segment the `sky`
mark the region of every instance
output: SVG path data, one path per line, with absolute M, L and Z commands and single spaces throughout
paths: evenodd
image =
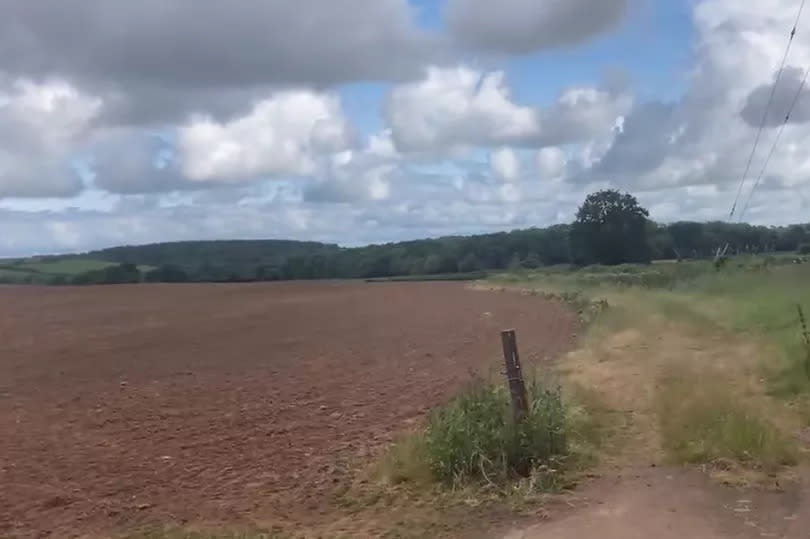
M 0 0 L 0 257 L 84 251 L 116 245 L 181 240 L 279 238 L 322 241 L 349 246 L 446 235 L 479 233 L 570 222 L 587 194 L 607 187 L 633 193 L 658 222 L 726 219 L 743 182 L 735 220 L 772 225 L 810 221 L 810 89 L 801 84 L 810 60 L 810 9 L 802 15 L 781 76 L 773 87 L 801 0 L 296 0 L 172 0 Z M 763 118 L 765 125 L 747 175 L 746 166 Z M 780 135 L 780 127 L 793 101 L 794 111 Z

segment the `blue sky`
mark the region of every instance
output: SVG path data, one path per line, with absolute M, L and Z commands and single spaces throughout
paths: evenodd
M 607 186 L 634 192 L 657 221 L 723 219 L 739 184 L 761 111 L 798 7 L 798 0 L 579 0 L 546 3 L 533 0 L 309 0 L 247 0 L 233 4 L 210 0 L 175 0 L 171 13 L 154 9 L 163 1 L 85 0 L 75 4 L 46 0 L 42 10 L 26 9 L 26 0 L 11 0 L 0 18 L 0 219 L 7 234 L 0 236 L 0 256 L 84 250 L 118 244 L 187 239 L 277 237 L 335 242 L 350 245 L 449 234 L 481 232 L 568 222 L 587 193 Z M 744 218 L 756 223 L 779 224 L 802 220 L 807 213 L 810 161 L 800 149 L 810 132 L 803 115 L 794 115 Z M 794 74 L 810 64 L 810 19 L 801 22 L 787 65 Z M 773 104 L 776 117 L 787 109 L 795 80 L 786 76 Z M 752 167 L 758 170 L 776 132 L 768 126 Z M 797 106 L 810 108 L 810 91 L 802 92 Z M 71 21 L 81 21 L 82 27 L 66 32 Z M 155 145 L 155 132 L 166 140 Z
M 477 60 L 483 64 L 503 69 L 507 74 L 513 94 L 518 101 L 546 104 L 554 100 L 562 90 L 573 83 L 597 82 L 612 71 L 627 77 L 642 97 L 675 100 L 684 92 L 691 53 L 692 33 L 691 2 L 687 0 L 633 0 L 635 7 L 614 32 L 597 38 L 583 46 L 558 48 L 525 56 L 495 60 Z M 360 83 L 343 86 L 340 90 L 347 111 L 365 132 L 377 132 L 384 125 L 378 112 L 390 83 Z M 417 19 L 423 27 L 433 30 L 441 30 L 445 26 L 441 12 L 442 0 L 409 0 L 421 16 Z

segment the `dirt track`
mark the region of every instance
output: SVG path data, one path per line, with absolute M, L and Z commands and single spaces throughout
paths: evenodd
M 534 297 L 467 290 L 458 283 L 359 284 L 318 283 L 314 284 L 135 286 L 80 288 L 3 287 L 0 296 L 0 537 L 68 537 L 155 522 L 301 522 L 324 509 L 328 493 L 345 471 L 344 462 L 369 453 L 469 380 L 469 370 L 499 366 L 499 329 L 516 327 L 525 363 L 557 354 L 569 343 L 576 319 L 562 307 Z

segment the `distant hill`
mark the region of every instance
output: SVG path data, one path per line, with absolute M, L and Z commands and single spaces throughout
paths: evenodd
M 178 242 L 110 248 L 81 254 L 37 257 L 0 261 L 0 282 L 26 283 L 83 284 L 130 282 L 219 282 L 343 278 L 377 279 L 398 276 L 433 276 L 459 273 L 473 275 L 480 271 L 525 268 L 573 263 L 569 240 L 570 225 L 556 225 L 546 228 L 536 228 L 471 236 L 456 236 L 347 248 L 332 244 L 283 240 L 238 240 Z M 680 222 L 662 225 L 649 221 L 649 241 L 653 259 L 698 258 L 712 257 L 718 246 L 729 244 L 729 253 L 810 251 L 810 224 L 779 227 L 753 226 L 746 224 Z
M 74 282 L 86 282 L 82 277 L 89 277 L 91 283 L 105 271 L 112 271 L 112 267 L 124 264 L 134 265 L 144 275 L 161 268 L 172 268 L 181 270 L 188 275 L 188 280 L 217 281 L 248 280 L 280 278 L 282 269 L 287 260 L 294 257 L 305 257 L 316 254 L 332 255 L 342 250 L 338 245 L 287 240 L 216 240 L 171 242 L 132 246 L 122 246 L 76 254 L 39 256 L 27 258 L 0 260 L 0 283 L 60 284 Z
M 240 271 L 246 267 L 281 267 L 288 258 L 318 254 L 334 254 L 342 249 L 336 245 L 313 242 L 307 242 L 287 240 L 216 240 L 212 241 L 191 241 L 160 243 L 136 246 L 120 246 L 86 253 L 81 257 L 117 263 L 133 263 L 137 265 L 160 266 L 165 265 L 178 267 L 190 271 L 205 267 L 216 269 L 221 272 Z

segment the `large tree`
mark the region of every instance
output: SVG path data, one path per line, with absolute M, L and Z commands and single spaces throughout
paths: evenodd
M 579 264 L 599 264 L 614 265 L 624 263 L 646 263 L 650 261 L 651 255 L 648 227 L 648 211 L 639 205 L 634 196 L 614 190 L 602 190 L 589 195 L 579 209 L 571 230 L 571 244 L 574 261 Z

